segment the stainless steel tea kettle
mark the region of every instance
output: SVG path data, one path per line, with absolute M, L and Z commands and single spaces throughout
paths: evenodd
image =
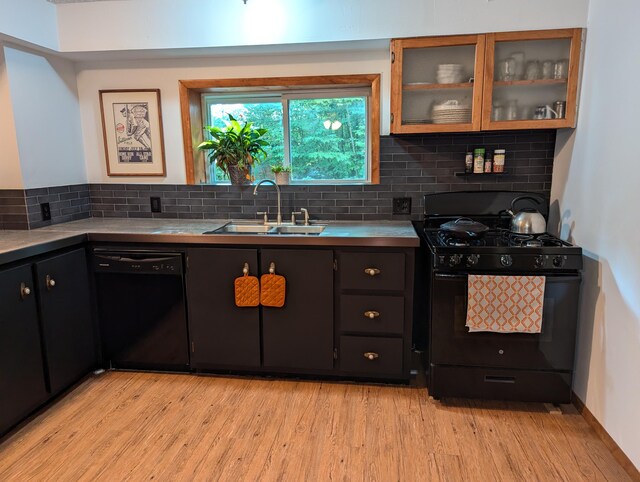
M 539 200 L 529 196 L 520 196 L 513 199 L 511 205 L 511 209 L 505 211 L 512 216 L 511 222 L 510 231 L 519 234 L 542 234 L 546 232 L 546 221 L 543 215 L 533 208 L 524 208 L 516 214 L 514 210 L 515 204 L 521 200 L 529 200 L 535 202 L 536 204 L 540 204 Z

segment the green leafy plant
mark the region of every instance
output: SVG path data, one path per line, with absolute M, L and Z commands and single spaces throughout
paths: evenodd
M 281 163 L 280 163 L 275 164 L 270 166 L 271 172 L 275 174 L 283 172 L 289 173 L 291 172 L 291 168 L 290 166 L 286 166 Z
M 242 169 L 247 169 L 255 163 L 259 163 L 267 157 L 267 153 L 264 148 L 270 145 L 263 137 L 268 133 L 267 129 L 253 127 L 253 122 L 245 122 L 243 126 L 229 113 L 229 121 L 225 121 L 226 127 L 205 126 L 204 128 L 212 138 L 197 145 L 199 150 L 209 150 L 208 158 L 211 163 L 215 163 L 225 175 L 229 176 L 229 167 L 235 167 Z

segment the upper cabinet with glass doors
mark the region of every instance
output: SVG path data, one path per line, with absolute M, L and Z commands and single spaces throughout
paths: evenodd
M 485 35 L 466 35 L 445 37 L 400 39 L 392 41 L 391 132 L 396 133 L 411 133 L 465 131 L 479 130 L 481 123 L 481 108 L 485 45 Z
M 494 33 L 480 35 L 397 40 L 391 41 L 392 56 L 391 133 L 457 132 L 461 131 L 551 128 L 575 127 L 582 29 L 563 29 L 558 30 Z M 464 76 L 457 75 L 458 71 L 464 72 Z M 473 48 L 469 42 L 473 39 Z

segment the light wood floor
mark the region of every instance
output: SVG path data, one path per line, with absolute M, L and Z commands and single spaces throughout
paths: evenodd
M 453 401 L 447 404 L 429 401 L 425 389 L 418 388 L 300 381 L 206 377 L 178 375 L 111 372 L 88 380 L 0 444 L 0 481 L 154 480 L 297 481 L 339 480 L 356 481 L 481 481 L 630 480 L 576 410 L 560 415 L 547 413 L 541 404 Z

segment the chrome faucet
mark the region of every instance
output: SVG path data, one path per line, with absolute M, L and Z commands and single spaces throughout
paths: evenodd
M 279 187 L 273 180 L 266 179 L 257 183 L 254 189 L 253 195 L 257 195 L 258 187 L 264 183 L 268 183 L 272 184 L 275 188 L 277 192 L 277 214 L 276 225 L 282 225 L 281 202 L 281 195 Z

